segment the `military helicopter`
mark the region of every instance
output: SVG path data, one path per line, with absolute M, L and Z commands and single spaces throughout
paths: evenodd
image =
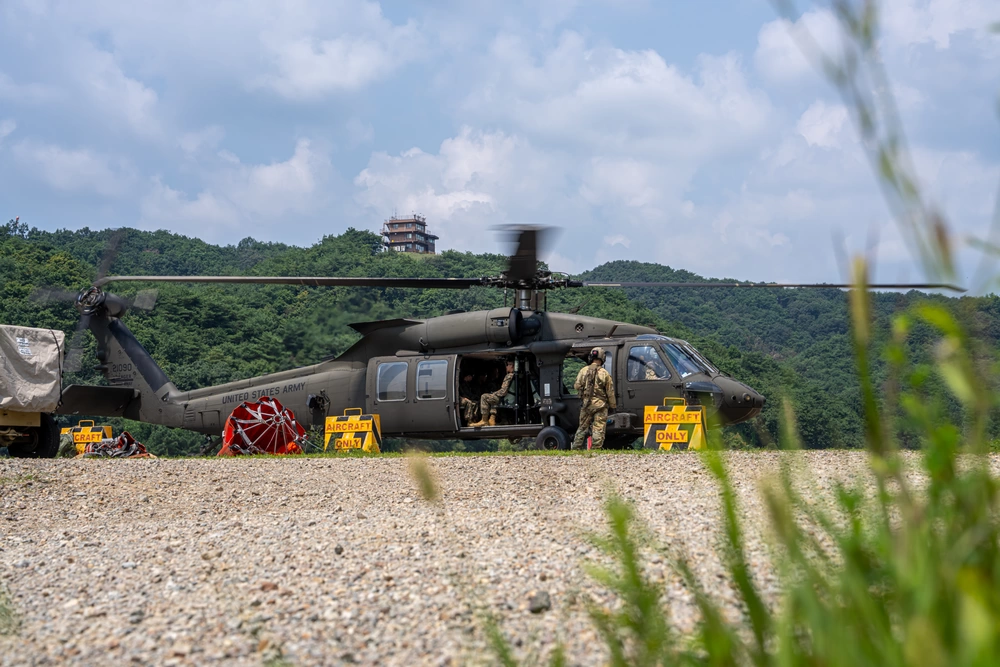
M 380 416 L 382 436 L 433 439 L 534 438 L 539 449 L 566 449 L 577 426 L 581 400 L 572 389 L 578 367 L 594 347 L 606 350 L 605 366 L 614 380 L 618 409 L 609 416 L 606 447 L 626 447 L 642 435 L 644 405 L 661 405 L 665 396 L 704 406 L 715 423 L 723 426 L 741 423 L 761 413 L 766 397 L 723 371 L 690 344 L 645 326 L 546 310 L 546 293 L 551 290 L 585 287 L 754 288 L 811 287 L 833 289 L 851 288 L 846 284 L 625 282 L 621 283 L 581 281 L 539 268 L 538 251 L 543 227 L 513 229 L 517 245 L 506 270 L 496 277 L 466 278 L 270 277 L 246 276 L 103 276 L 107 261 L 93 285 L 79 292 L 74 302 L 81 315 L 79 330 L 89 329 L 96 338 L 98 365 L 110 386 L 71 385 L 64 390 L 60 413 L 125 418 L 218 436 L 228 415 L 241 403 L 274 396 L 306 426 L 322 426 L 327 416 L 339 416 L 349 407 Z M 175 386 L 122 321 L 131 303 L 103 289 L 115 281 L 459 289 L 481 286 L 514 290 L 514 305 L 485 311 L 457 312 L 433 318 L 403 318 L 352 324 L 362 338 L 340 355 L 313 365 L 184 392 Z M 514 381 L 498 406 L 496 425 L 474 427 L 464 420 L 460 410 L 461 378 L 505 368 L 507 360 L 514 362 Z M 959 289 L 940 284 L 879 284 L 869 288 Z

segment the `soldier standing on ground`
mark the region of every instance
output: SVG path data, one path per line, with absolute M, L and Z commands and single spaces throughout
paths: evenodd
M 480 421 L 470 425 L 474 427 L 491 426 L 496 426 L 496 420 L 497 406 L 502 398 L 506 395 L 514 378 L 514 362 L 510 360 L 506 362 L 506 374 L 499 389 L 493 392 L 486 393 L 482 394 L 480 401 Z
M 617 409 L 612 377 L 603 366 L 607 353 L 601 348 L 593 348 L 588 356 L 589 365 L 580 370 L 574 386 L 581 398 L 581 408 L 578 428 L 574 437 L 571 448 L 575 450 L 583 448 L 588 428 L 592 431 L 592 449 L 599 449 L 603 447 L 608 411 Z

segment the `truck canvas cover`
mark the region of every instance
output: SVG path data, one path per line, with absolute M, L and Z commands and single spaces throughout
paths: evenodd
M 0 325 L 0 409 L 30 412 L 54 412 L 58 406 L 61 390 L 62 352 L 64 348 L 65 335 L 62 331 L 6 325 Z

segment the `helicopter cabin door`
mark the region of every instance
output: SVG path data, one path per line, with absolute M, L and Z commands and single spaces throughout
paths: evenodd
M 662 405 L 664 397 L 680 395 L 675 385 L 678 381 L 655 341 L 638 341 L 627 345 L 625 351 L 625 378 L 623 397 L 625 404 L 632 410 L 638 409 L 641 417 L 641 407 L 649 405 Z
M 367 412 L 380 414 L 381 428 L 384 434 L 435 433 L 451 433 L 458 429 L 455 405 L 457 399 L 455 395 L 456 355 L 429 355 L 418 357 L 377 357 L 370 360 L 368 365 L 366 400 Z

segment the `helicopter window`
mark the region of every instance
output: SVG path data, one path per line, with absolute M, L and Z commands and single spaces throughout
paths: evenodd
M 662 344 L 663 349 L 682 378 L 695 373 L 701 372 L 700 365 L 695 357 L 678 345 L 673 343 Z
M 380 402 L 401 401 L 406 399 L 406 378 L 408 365 L 405 361 L 379 364 L 377 375 L 377 397 Z
M 416 392 L 418 400 L 444 399 L 447 395 L 448 360 L 420 361 L 417 366 Z
M 575 395 L 576 391 L 574 387 L 575 380 L 579 372 L 585 365 L 580 358 L 572 356 L 567 356 L 564 360 L 562 373 L 563 393 L 569 395 Z
M 706 357 L 697 350 L 688 344 L 685 344 L 684 349 L 694 356 L 700 363 L 700 364 L 703 369 L 712 373 L 720 373 L 719 369 L 712 364 Z
M 574 356 L 567 356 L 564 360 L 562 373 L 563 395 L 576 395 L 574 384 L 580 370 L 587 366 L 585 359 Z M 608 348 L 607 351 L 604 367 L 613 378 L 613 361 L 615 352 L 614 348 Z
M 653 346 L 633 346 L 629 351 L 627 370 L 629 381 L 661 380 L 670 379 L 670 373 Z

